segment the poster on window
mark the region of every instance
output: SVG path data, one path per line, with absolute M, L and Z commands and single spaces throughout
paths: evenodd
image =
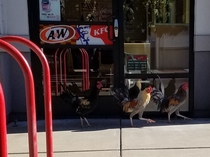
M 40 40 L 42 45 L 46 44 L 50 44 L 75 45 L 113 45 L 113 41 L 109 39 L 112 38 L 113 37 L 112 33 L 111 33 L 113 29 L 111 25 L 108 29 L 108 25 L 45 25 L 41 24 L 40 27 L 40 36 L 39 34 Z M 109 32 L 110 34 L 110 38 L 108 36 Z
M 77 25 L 76 28 L 76 34 L 77 38 L 76 45 L 108 45 L 112 44 L 112 42 L 108 37 L 108 33 L 112 32 L 112 27 L 108 28 L 108 26 L 104 25 Z M 111 36 L 110 38 L 112 38 Z M 111 30 L 108 30 L 109 29 Z
M 60 5 L 60 0 L 39 0 L 40 12 L 40 20 L 43 21 L 59 21 L 61 20 Z

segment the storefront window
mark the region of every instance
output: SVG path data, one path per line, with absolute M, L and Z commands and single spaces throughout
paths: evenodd
M 125 63 L 125 69 L 126 73 L 189 73 L 189 6 L 190 0 L 124 0 L 124 41 Z
M 39 0 L 40 2 L 39 6 L 40 14 L 40 21 L 65 21 L 63 22 L 72 21 L 87 21 L 104 22 L 108 20 L 112 17 L 112 0 Z

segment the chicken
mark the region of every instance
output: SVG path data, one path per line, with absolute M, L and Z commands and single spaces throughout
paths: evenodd
M 161 107 L 161 111 L 163 112 L 167 112 L 168 114 L 168 122 L 170 122 L 170 118 L 171 114 L 175 112 L 177 116 L 181 117 L 185 119 L 191 119 L 187 117 L 182 115 L 179 113 L 180 109 L 180 108 L 185 102 L 187 97 L 187 93 L 186 90 L 188 89 L 188 85 L 187 83 L 183 83 L 179 88 L 177 92 L 173 95 L 167 98 L 163 101 L 162 102 Z
M 75 108 L 75 112 L 80 115 L 81 124 L 82 128 L 84 126 L 83 122 L 85 121 L 87 124 L 87 126 L 91 126 L 86 117 L 89 113 L 93 112 L 97 105 L 97 99 L 100 91 L 102 87 L 102 85 L 101 80 L 97 78 L 98 79 L 95 79 L 93 88 L 90 89 L 90 91 L 89 95 L 84 97 L 85 98 L 80 98 L 76 95 L 71 92 L 72 91 L 66 90 L 61 94 L 61 98 L 65 99 L 63 100 L 69 99 L 69 104 L 73 105 Z
M 67 86 L 66 85 L 66 89 L 67 89 L 72 93 L 73 93 L 78 96 L 80 97 L 84 97 L 89 95 L 90 92 L 93 87 L 94 85 L 95 87 L 95 79 L 93 78 L 97 77 L 97 78 L 101 77 L 101 74 L 99 73 L 95 74 L 91 74 L 93 75 L 91 79 L 90 80 L 90 88 L 86 90 L 82 91 L 79 86 L 75 83 L 77 82 L 70 82 L 72 83 Z
M 72 93 L 77 94 L 82 92 L 80 88 L 79 88 L 75 82 L 70 82 L 72 83 L 67 86 L 68 90 L 70 90 Z
M 123 86 L 122 84 L 120 88 L 113 88 L 111 89 L 111 93 L 118 101 L 123 107 L 123 111 L 126 113 L 130 114 L 130 122 L 131 126 L 135 126 L 133 124 L 133 120 L 132 120 L 134 115 L 139 114 L 139 118 L 140 120 L 144 120 L 148 122 L 148 123 L 152 123 L 155 122 L 154 120 L 143 118 L 143 113 L 145 108 L 148 104 L 150 100 L 150 94 L 152 90 L 152 87 L 150 86 L 146 88 L 142 91 L 140 91 L 136 99 L 130 100 L 129 97 L 129 91 L 126 85 Z
M 186 83 L 184 83 L 179 87 L 177 92 L 171 96 L 167 97 L 163 95 L 160 95 L 159 94 L 160 91 L 159 91 L 155 93 L 154 89 L 153 92 L 151 94 L 152 99 L 156 100 L 156 103 L 160 104 L 160 110 L 163 112 L 167 112 L 168 114 L 168 122 L 171 122 L 170 118 L 171 114 L 175 112 L 177 116 L 181 117 L 185 119 L 191 119 L 187 117 L 182 115 L 179 113 L 180 109 L 181 106 L 185 103 L 187 96 L 187 92 L 186 92 L 188 88 L 188 84 Z M 154 98 L 158 97 L 159 96 L 157 95 L 161 96 L 157 99 Z

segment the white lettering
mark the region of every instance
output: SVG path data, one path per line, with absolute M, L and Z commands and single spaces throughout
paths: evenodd
M 97 36 L 103 34 L 105 31 L 107 34 L 108 30 L 108 26 L 104 27 L 103 27 L 99 29 L 94 30 L 94 36 Z

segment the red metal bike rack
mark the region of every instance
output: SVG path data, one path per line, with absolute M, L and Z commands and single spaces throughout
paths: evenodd
M 89 57 L 87 52 L 84 48 L 80 48 L 80 51 L 82 55 L 82 66 L 84 71 L 84 69 L 87 71 L 83 72 L 83 79 L 82 81 L 84 86 L 82 86 L 83 91 L 89 89 Z
M 53 157 L 53 146 L 52 121 L 52 110 L 51 91 L 50 74 L 50 70 L 48 62 L 44 54 L 40 48 L 35 44 L 29 40 L 25 38 L 17 36 L 4 36 L 6 37 L 1 37 L 0 39 L 2 39 L 8 42 L 18 42 L 23 44 L 27 46 L 36 53 L 36 54 L 39 58 L 41 62 L 43 70 L 44 89 L 44 95 L 45 113 L 45 121 L 46 137 L 47 153 L 47 157 Z M 31 144 L 31 143 L 32 142 L 28 143 Z M 31 90 L 33 90 L 32 88 Z
M 63 52 L 66 53 L 68 50 L 67 48 L 66 50 L 65 49 L 61 51 L 60 55 L 59 55 L 59 62 L 60 62 L 60 81 L 61 83 L 63 82 L 63 70 L 62 69 L 63 69 L 63 65 L 62 65 L 62 54 L 63 54 Z M 63 90 L 62 87 L 60 88 L 60 92 L 62 92 Z M 64 66 L 65 67 L 65 65 Z M 65 51 L 64 50 L 65 50 Z
M 87 51 L 84 49 L 80 49 L 80 51 L 82 55 L 82 69 L 83 67 L 82 76 L 82 89 L 83 91 L 89 89 L 89 59 Z M 66 54 L 68 50 L 64 51 L 64 49 L 60 52 L 59 58 L 60 74 L 60 81 L 62 82 L 63 77 L 62 66 L 62 57 L 63 51 L 64 53 L 64 81 L 66 85 L 66 69 L 65 65 L 66 61 Z M 55 94 L 57 97 L 58 93 L 58 76 L 57 59 L 57 55 L 59 51 L 59 49 L 57 49 L 54 55 L 55 69 L 55 74 L 56 90 Z
M 6 111 L 4 95 L 3 90 L 0 82 L 0 127 L 1 125 L 0 130 L 0 151 L 1 149 L 0 153 L 0 157 L 7 157 L 8 153 L 7 152 L 7 136 L 6 121 Z
M 85 75 L 87 75 L 86 79 L 86 83 L 87 85 L 86 89 L 87 91 L 90 87 L 89 73 L 89 69 L 90 71 L 89 66 L 89 56 L 86 50 L 84 48 L 83 51 L 85 53 L 86 57 L 86 63 L 87 69 L 86 67 L 87 74 Z
M 56 87 L 55 91 L 55 95 L 58 96 L 58 91 L 59 93 L 58 88 L 58 70 L 57 63 L 58 65 L 57 59 L 57 55 L 59 51 L 59 49 L 57 49 L 54 55 L 54 62 L 55 66 L 54 64 L 55 68 L 54 66 L 55 70 L 55 82 L 56 86 L 55 89 Z M 59 61 L 60 71 L 60 81 L 62 84 L 62 63 L 61 56 L 65 49 L 61 50 L 59 57 Z M 60 93 L 62 91 L 62 87 L 60 87 Z
M 28 63 L 20 52 L 13 46 L 5 41 L 4 41 L 0 39 L 0 47 L 10 54 L 18 63 L 20 66 L 23 72 L 25 81 L 26 102 L 27 116 L 28 131 L 29 149 L 29 156 L 32 157 L 38 157 L 37 142 L 37 133 L 36 114 L 35 100 L 34 83 L 33 76 L 29 65 Z
M 57 49 L 54 55 L 54 62 L 55 68 L 54 66 L 55 70 L 55 85 L 56 83 L 55 91 L 55 95 L 58 96 L 58 79 L 57 74 L 58 76 L 57 65 L 57 54 L 59 51 L 59 49 Z
M 66 69 L 66 57 L 68 50 L 64 52 L 64 79 L 65 88 L 66 90 L 67 80 L 66 72 L 67 74 Z

